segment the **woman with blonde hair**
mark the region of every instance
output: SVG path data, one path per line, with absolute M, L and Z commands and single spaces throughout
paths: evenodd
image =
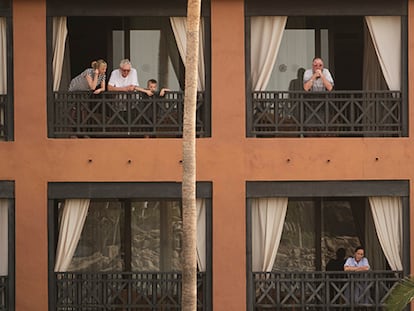
M 100 59 L 92 62 L 91 67 L 86 69 L 80 74 L 72 79 L 69 87 L 69 91 L 93 91 L 94 94 L 98 94 L 105 91 L 106 76 L 107 64 L 104 60 Z

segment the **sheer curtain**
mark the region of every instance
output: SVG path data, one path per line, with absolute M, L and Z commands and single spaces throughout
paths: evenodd
M 254 91 L 261 91 L 265 90 L 270 78 L 277 56 L 287 20 L 287 16 L 260 16 L 260 17 L 251 17 L 251 72 L 252 86 Z
M 370 33 L 366 21 L 364 24 L 364 44 L 363 67 L 363 90 L 388 90 L 388 86 L 384 78 L 382 71 L 375 49 L 374 45 L 372 41 Z
M 266 198 L 254 199 L 252 202 L 252 267 L 253 271 L 271 271 L 275 260 L 281 237 L 287 209 L 288 202 L 288 198 L 282 197 L 278 198 Z
M 0 95 L 8 94 L 7 93 L 7 47 L 6 26 L 6 18 L 4 17 L 0 17 L 0 65 L 1 63 L 0 72 Z
M 185 66 L 186 56 L 187 41 L 186 38 L 186 17 L 171 17 L 170 21 L 173 31 L 179 52 L 183 61 Z M 204 20 L 202 17 L 200 22 L 199 45 L 199 51 L 198 74 L 198 91 L 205 91 L 205 75 L 204 52 L 204 37 L 205 39 L 204 30 Z
M 4 199 L 0 199 L 0 276 L 3 276 L 8 275 L 8 200 Z
M 203 272 L 206 271 L 206 212 L 205 199 L 196 199 L 197 217 L 197 262 L 199 271 Z
M 52 64 L 53 72 L 53 91 L 58 91 L 61 83 L 64 59 L 65 53 L 65 49 L 67 34 L 67 17 L 53 17 L 53 35 L 52 39 L 53 53 L 53 60 Z
M 382 196 L 380 197 L 369 197 L 369 200 L 378 238 L 388 262 L 392 270 L 403 270 L 402 263 L 402 202 L 400 197 L 392 197 Z
M 366 16 L 365 18 L 375 49 L 384 77 L 390 90 L 401 90 L 401 16 Z
M 56 257 L 54 272 L 66 272 L 71 262 L 80 238 L 88 211 L 90 200 L 88 199 L 71 199 L 64 202 L 63 213 L 60 224 L 59 234 Z

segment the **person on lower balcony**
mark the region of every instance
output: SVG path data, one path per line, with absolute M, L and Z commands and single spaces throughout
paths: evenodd
M 344 265 L 344 271 L 367 271 L 371 268 L 370 267 L 368 260 L 364 255 L 364 249 L 362 246 L 358 246 L 355 250 L 354 255 L 353 257 L 349 257 L 346 261 Z
M 328 69 L 324 68 L 324 64 L 322 59 L 318 57 L 315 57 L 312 62 L 312 69 L 307 69 L 303 76 L 303 89 L 306 91 L 317 91 L 315 92 L 324 91 L 330 91 L 333 89 L 334 83 L 332 76 Z
M 370 294 L 368 281 L 360 280 L 358 279 L 363 279 L 365 277 L 362 275 L 349 275 L 351 278 L 351 289 L 353 288 L 354 297 L 350 297 L 349 291 L 346 293 L 349 299 L 353 298 L 353 305 L 365 307 L 371 302 Z M 364 249 L 361 245 L 355 248 L 354 257 L 349 257 L 346 261 L 344 265 L 344 271 L 353 272 L 366 272 L 371 269 L 368 260 L 364 255 Z

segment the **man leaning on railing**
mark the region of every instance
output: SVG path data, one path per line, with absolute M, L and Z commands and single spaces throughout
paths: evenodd
M 303 78 L 303 83 L 304 81 L 303 87 L 305 91 L 330 91 L 333 89 L 334 83 L 333 79 L 328 69 L 324 68 L 324 64 L 321 58 L 315 57 L 312 63 L 312 68 L 305 71 Z

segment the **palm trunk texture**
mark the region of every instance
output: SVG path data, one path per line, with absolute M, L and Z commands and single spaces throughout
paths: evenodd
M 183 149 L 183 172 L 182 189 L 183 211 L 183 234 L 182 265 L 183 280 L 182 281 L 182 311 L 195 311 L 197 308 L 197 283 L 196 238 L 196 172 L 195 128 L 197 87 L 199 48 L 199 34 L 200 20 L 201 0 L 188 0 L 187 15 L 187 34 L 185 88 L 184 108 Z

